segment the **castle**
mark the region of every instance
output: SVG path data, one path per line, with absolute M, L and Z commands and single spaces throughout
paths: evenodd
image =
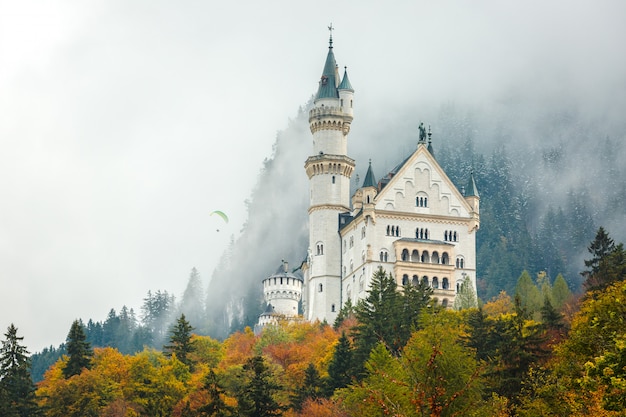
M 288 272 L 286 267 L 262 282 L 268 310 L 261 315 L 259 324 L 267 324 L 277 315 L 294 317 L 301 296 L 304 319 L 334 322 L 341 307 L 350 299 L 353 305 L 366 296 L 374 272 L 381 268 L 394 277 L 399 285 L 425 283 L 433 289 L 433 298 L 444 306 L 451 306 L 462 282 L 468 278 L 476 290 L 476 259 L 475 238 L 479 225 L 479 197 L 472 173 L 463 192 L 459 191 L 436 161 L 433 150 L 431 133 L 420 123 L 417 149 L 377 182 L 370 162 L 364 180 L 350 199 L 350 182 L 356 162 L 348 156 L 347 143 L 353 117 L 354 91 L 345 68 L 340 78 L 333 50 L 332 27 L 327 57 L 309 117 L 309 123 L 313 141 L 312 155 L 307 159 L 304 166 L 310 184 L 309 217 L 309 246 L 306 259 L 301 268 L 302 278 Z

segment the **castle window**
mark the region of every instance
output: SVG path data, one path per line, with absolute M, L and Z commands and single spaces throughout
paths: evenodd
M 413 250 L 411 254 L 411 262 L 419 262 L 419 252 L 417 250 Z
M 383 262 L 387 262 L 388 260 L 388 252 L 385 250 L 384 250 L 380 252 L 380 261 Z
M 449 256 L 447 252 L 445 252 L 442 254 L 442 258 L 441 263 L 445 265 L 448 265 L 449 263 Z
M 331 312 L 335 312 L 336 311 L 335 304 L 332 304 L 331 307 Z
M 335 177 L 333 174 L 332 179 L 332 184 L 335 184 Z
M 319 243 L 316 245 L 317 255 L 322 255 L 324 254 L 323 249 L 324 251 L 323 244 L 321 243 Z
M 403 249 L 402 254 L 401 252 L 401 257 L 402 261 L 408 261 L 409 259 L 409 253 L 407 249 Z
M 427 276 L 423 276 L 421 282 L 424 287 L 426 287 L 430 284 L 428 282 L 428 278 Z
M 390 227 L 392 226 L 388 225 L 387 226 L 386 233 L 389 237 L 390 233 Z
M 409 279 L 408 275 L 406 274 L 404 274 L 402 278 L 402 285 L 404 286 L 408 285 Z
M 433 277 L 432 282 L 432 288 L 434 289 L 438 289 L 439 287 L 439 282 L 437 277 Z
M 318 291 L 319 292 L 323 292 L 323 284 L 319 284 Z
M 442 283 L 442 288 L 446 290 L 449 289 L 449 283 L 448 278 L 443 278 Z
M 417 196 L 416 199 L 416 207 L 428 207 L 428 198 L 424 196 Z
M 431 263 L 435 264 L 439 264 L 439 255 L 437 251 L 432 252 Z
M 344 105 L 343 100 L 344 99 L 341 99 L 340 102 L 340 106 L 343 107 L 343 103 Z
M 281 286 L 283 283 L 283 279 L 281 276 L 280 281 Z
M 442 307 L 446 308 L 448 305 L 448 299 L 446 298 L 445 297 L 442 301 Z
M 363 277 L 362 275 L 359 279 L 359 292 L 362 292 L 364 289 L 364 284 Z
M 457 257 L 456 262 L 456 268 L 463 269 L 464 267 L 464 259 L 461 257 Z
M 366 237 L 366 229 L 364 225 L 361 230 L 361 237 L 362 239 Z
M 418 286 L 419 284 L 419 279 L 417 275 L 413 275 L 412 280 L 412 285 L 414 286 Z
M 454 242 L 458 241 L 457 233 L 455 230 L 453 233 L 453 241 L 456 241 Z
M 353 236 L 350 236 L 349 242 L 349 246 L 351 249 L 354 245 L 354 240 Z

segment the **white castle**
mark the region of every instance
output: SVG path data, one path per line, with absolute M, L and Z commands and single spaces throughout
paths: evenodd
M 304 318 L 311 321 L 319 320 L 333 323 L 341 307 L 350 299 L 353 305 L 366 296 L 373 275 L 380 267 L 393 276 L 399 285 L 426 283 L 433 289 L 433 297 L 444 306 L 451 306 L 462 281 L 468 277 L 476 291 L 476 259 L 475 238 L 479 225 L 479 197 L 473 176 L 469 172 L 469 182 L 463 193 L 459 191 L 436 161 L 431 144 L 431 134 L 420 123 L 417 149 L 380 180 L 376 181 L 370 164 L 362 184 L 350 198 L 350 183 L 356 162 L 348 156 L 347 143 L 353 116 L 354 92 L 346 71 L 340 78 L 333 50 L 332 31 L 327 57 L 309 118 L 310 129 L 313 137 L 313 153 L 304 163 L 310 186 L 308 255 L 301 268 L 303 280 L 296 282 L 292 274 L 282 282 L 274 275 L 264 281 L 264 291 L 268 309 L 260 318 L 264 325 L 271 321 L 267 314 L 296 317 L 294 306 L 301 293 Z M 286 290 L 279 285 L 295 287 Z

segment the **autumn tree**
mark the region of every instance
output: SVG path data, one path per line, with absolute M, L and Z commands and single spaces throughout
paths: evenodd
M 562 274 L 558 274 L 554 282 L 552 289 L 552 298 L 554 305 L 555 309 L 560 309 L 571 296 L 572 294 Z
M 228 405 L 224 399 L 225 391 L 219 381 L 218 377 L 212 369 L 208 373 L 204 378 L 203 388 L 207 393 L 207 399 L 206 403 L 198 408 L 196 415 L 200 416 L 215 417 L 229 417 L 234 415 L 234 408 Z
M 298 411 L 301 411 L 303 404 L 308 400 L 316 400 L 323 397 L 323 384 L 319 373 L 315 366 L 310 362 L 305 371 L 304 379 L 301 385 L 296 388 L 291 400 L 293 408 Z
M 12 323 L 4 335 L 5 337 L 0 348 L 0 416 L 13 417 L 25 417 L 38 415 L 39 410 L 34 400 L 34 394 L 35 388 L 31 379 L 30 368 L 29 353 L 22 344 L 23 337 L 17 336 L 17 329 Z
M 84 368 L 89 368 L 91 359 L 93 355 L 90 344 L 86 341 L 86 337 L 82 323 L 78 320 L 75 320 L 72 324 L 66 340 L 66 348 L 68 359 L 63 370 L 63 374 L 65 378 L 70 378 L 70 377 L 81 373 Z
M 169 344 L 163 347 L 166 356 L 176 355 L 177 359 L 192 369 L 193 365 L 189 356 L 194 350 L 194 343 L 191 332 L 194 329 L 186 319 L 184 314 L 181 314 L 171 332 L 169 340 Z

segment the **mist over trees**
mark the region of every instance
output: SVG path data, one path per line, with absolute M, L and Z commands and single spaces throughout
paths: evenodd
M 540 107 L 528 98 L 512 94 L 489 107 L 444 103 L 437 108 L 432 103 L 397 114 L 398 124 L 382 126 L 361 117 L 356 118 L 349 141 L 349 153 L 358 161 L 355 173 L 364 178 L 367 158 L 373 157 L 375 172 L 383 175 L 416 148 L 417 128 L 421 120 L 432 126 L 435 156 L 455 185 L 462 190 L 473 171 L 481 198 L 481 227 L 477 234 L 477 280 L 479 297 L 485 302 L 503 291 L 513 295 L 519 275 L 526 269 L 532 276 L 544 271 L 551 285 L 560 273 L 572 291 L 580 290 L 582 282 L 581 272 L 587 244 L 593 237 L 598 225 L 603 224 L 619 239 L 626 237 L 626 182 L 626 166 L 620 162 L 626 157 L 626 126 L 624 121 L 608 120 L 594 112 L 586 112 L 584 103 L 550 103 Z M 302 109 L 285 130 L 278 133 L 271 158 L 266 159 L 255 189 L 248 201 L 248 220 L 239 236 L 224 253 L 222 261 L 213 272 L 207 292 L 208 334 L 223 339 L 230 331 L 254 324 L 263 306 L 260 281 L 273 271 L 281 259 L 289 260 L 295 268 L 306 257 L 308 220 L 306 200 L 308 184 L 302 165 L 311 148 L 307 109 Z M 381 139 L 392 136 L 395 147 L 380 146 Z M 360 185 L 355 174 L 352 187 Z

